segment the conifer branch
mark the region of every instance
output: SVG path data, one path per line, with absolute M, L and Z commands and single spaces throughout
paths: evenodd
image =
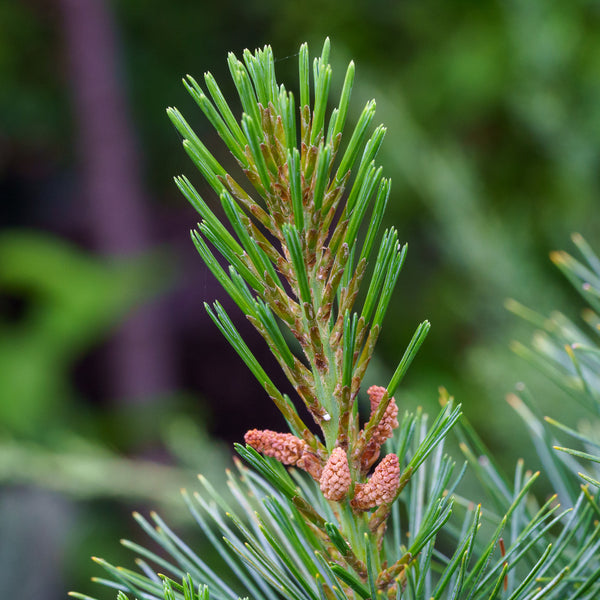
M 137 556 L 138 572 L 95 559 L 110 576 L 97 582 L 116 590 L 118 600 L 130 593 L 148 600 L 210 600 L 234 600 L 243 596 L 276 600 L 281 596 L 295 600 L 391 600 L 466 599 L 471 600 L 594 599 L 600 591 L 598 553 L 600 546 L 599 497 L 585 486 L 571 507 L 561 509 L 554 496 L 539 507 L 531 491 L 538 475 L 527 473 L 519 461 L 512 485 L 506 482 L 468 422 L 459 423 L 461 409 L 443 389 L 440 394 L 441 410 L 431 423 L 421 410 L 401 415 L 394 395 L 430 328 L 428 320 L 418 326 L 387 386 L 369 387 L 370 417 L 361 427 L 358 406 L 360 390 L 407 254 L 394 228 L 386 229 L 377 247 L 377 238 L 391 187 L 375 160 L 386 132 L 382 125 L 371 131 L 376 102 L 367 102 L 352 132 L 346 132 L 355 66 L 349 63 L 337 106 L 329 112 L 332 70 L 328 62 L 331 47 L 327 39 L 311 70 L 307 44 L 299 50 L 299 101 L 277 81 L 272 48 L 228 56 L 228 65 L 243 111 L 237 118 L 210 72 L 203 77 L 207 92 L 189 75 L 183 83 L 224 143 L 246 179 L 240 182 L 212 155 L 176 108 L 166 111 L 183 140 L 184 149 L 218 197 L 230 228 L 219 220 L 186 177 L 177 177 L 176 184 L 202 218 L 191 238 L 205 264 L 267 344 L 315 423 L 304 423 L 293 401 L 277 388 L 241 336 L 232 319 L 218 302 L 204 307 L 285 418 L 290 432 L 251 428 L 236 449 L 250 469 L 237 460 L 237 473 L 227 473 L 228 497 L 200 476 L 202 493 L 182 494 L 188 509 L 212 548 L 231 572 L 228 578 L 217 572 L 157 515 L 134 517 L 163 555 L 126 540 L 122 543 Z M 600 406 L 596 373 L 600 352 L 584 341 L 569 346 L 561 382 L 590 406 Z M 586 281 L 580 288 L 593 307 L 600 305 L 600 262 L 582 240 L 576 239 L 588 265 L 561 254 L 553 258 L 573 282 Z M 455 493 L 468 465 L 482 481 L 494 509 L 467 501 Z M 445 440 L 452 429 L 458 430 L 467 462 L 456 475 L 454 461 L 444 451 Z M 541 454 L 565 498 L 574 499 L 573 486 L 565 485 L 561 460 L 549 452 Z M 555 422 L 539 420 L 525 400 L 517 408 L 545 443 Z M 564 456 L 598 462 L 590 447 L 583 451 L 559 447 Z M 560 318 L 550 332 L 561 342 L 572 329 Z M 597 448 L 599 443 L 580 431 L 578 439 Z M 599 484 L 594 471 L 583 476 L 591 485 Z M 588 322 L 597 327 L 600 319 L 588 313 Z

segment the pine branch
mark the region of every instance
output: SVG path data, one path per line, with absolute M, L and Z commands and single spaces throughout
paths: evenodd
M 243 360 L 285 418 L 291 432 L 251 429 L 237 451 L 250 468 L 237 461 L 237 473 L 227 473 L 229 497 L 220 494 L 201 476 L 202 493 L 183 493 L 184 501 L 201 531 L 230 573 L 217 572 L 154 512 L 148 519 L 136 514 L 136 520 L 162 554 L 126 540 L 122 543 L 136 555 L 139 572 L 96 559 L 111 578 L 97 580 L 108 587 L 149 600 L 210 600 L 233 600 L 247 594 L 256 598 L 305 600 L 470 599 L 594 598 L 600 545 L 599 499 L 584 488 L 571 511 L 560 508 L 554 497 L 537 507 L 531 491 L 537 477 L 518 463 L 513 483 L 506 483 L 468 423 L 460 425 L 466 463 L 457 475 L 454 462 L 444 451 L 445 438 L 458 425 L 462 410 L 443 389 L 440 395 L 441 411 L 431 423 L 421 410 L 398 417 L 399 409 L 393 396 L 430 329 L 427 320 L 418 326 L 387 386 L 369 387 L 370 416 L 361 428 L 358 407 L 359 393 L 407 254 L 394 227 L 385 231 L 377 248 L 377 237 L 391 188 L 375 161 L 386 130 L 379 125 L 369 137 L 376 102 L 368 101 L 351 133 L 346 132 L 355 67 L 349 64 L 337 107 L 328 113 L 332 71 L 328 61 L 330 46 L 327 39 L 311 70 L 307 45 L 299 50 L 299 107 L 291 92 L 277 82 L 272 49 L 243 52 L 243 61 L 230 54 L 227 61 L 243 111 L 237 119 L 210 73 L 203 78 L 209 94 L 190 76 L 183 82 L 247 178 L 239 182 L 214 157 L 175 108 L 167 110 L 189 156 L 219 198 L 230 228 L 220 221 L 185 176 L 175 181 L 202 219 L 191 238 L 206 265 L 267 344 L 315 423 L 304 423 L 293 401 L 278 389 L 240 335 L 232 319 L 219 303 L 205 304 L 210 317 Z M 467 502 L 455 492 L 468 466 L 481 478 L 496 510 Z M 593 398 L 588 370 L 600 354 L 578 350 L 568 355 L 571 372 L 589 384 L 580 390 Z M 564 260 L 572 277 L 600 278 L 588 247 L 582 246 L 591 268 Z M 372 272 L 366 267 L 375 255 Z

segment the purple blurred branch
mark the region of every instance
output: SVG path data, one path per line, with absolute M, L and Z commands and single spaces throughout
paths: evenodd
M 142 253 L 151 247 L 150 221 L 148 211 L 149 201 L 143 189 L 138 152 L 122 81 L 119 77 L 116 30 L 109 3 L 102 0 L 56 0 L 62 16 L 63 36 L 70 67 L 70 77 L 75 115 L 81 173 L 81 191 L 87 213 L 90 236 L 99 253 L 111 256 L 124 256 Z M 171 390 L 174 383 L 172 356 L 165 312 L 155 303 L 141 306 L 123 325 L 117 333 L 110 350 L 111 388 L 109 392 L 113 397 L 127 401 L 143 401 L 156 394 Z

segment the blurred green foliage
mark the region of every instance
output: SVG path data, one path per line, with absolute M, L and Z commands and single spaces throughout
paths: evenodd
M 130 260 L 102 259 L 90 255 L 73 245 L 39 232 L 14 230 L 0 234 L 0 285 L 3 307 L 0 330 L 0 482 L 31 483 L 79 497 L 122 497 L 172 501 L 178 489 L 186 480 L 184 474 L 171 467 L 150 461 L 120 458 L 116 452 L 130 452 L 159 443 L 183 466 L 220 474 L 225 463 L 214 441 L 209 438 L 202 422 L 195 424 L 181 415 L 191 400 L 181 393 L 143 407 L 101 403 L 97 406 L 84 402 L 73 380 L 74 365 L 88 352 L 109 337 L 111 332 L 141 301 L 148 301 L 166 286 L 164 259 L 150 254 Z
M 149 258 L 111 264 L 94 257 L 56 238 L 31 231 L 11 231 L 0 235 L 0 286 L 5 304 L 12 301 L 15 305 L 9 318 L 0 321 L 0 378 L 3 382 L 0 405 L 0 423 L 10 431 L 43 439 L 46 433 L 64 425 L 75 394 L 70 377 L 74 363 L 89 349 L 107 337 L 109 331 L 143 298 L 154 295 L 161 277 Z

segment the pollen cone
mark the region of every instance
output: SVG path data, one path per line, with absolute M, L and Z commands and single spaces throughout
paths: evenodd
M 379 457 L 381 447 L 386 440 L 392 437 L 393 431 L 399 424 L 397 419 L 398 407 L 394 398 L 391 398 L 381 420 L 374 431 L 372 436 L 363 453 L 361 461 L 361 465 L 363 472 L 367 472 Z M 370 400 L 371 412 L 371 416 L 375 413 L 387 388 L 379 386 L 372 386 L 367 390 Z
M 256 450 L 266 455 L 274 458 L 286 465 L 295 465 L 301 457 L 303 453 L 308 447 L 305 441 L 298 438 L 292 434 L 275 432 L 270 430 L 263 430 L 251 429 L 245 435 L 245 442 Z
M 341 448 L 337 446 L 332 452 L 328 460 L 323 469 L 320 481 L 320 488 L 325 498 L 329 500 L 340 501 L 346 496 L 351 484 L 351 477 L 346 452 Z
M 357 484 L 355 488 L 355 495 L 351 502 L 354 508 L 361 510 L 367 510 L 383 504 L 391 503 L 394 499 L 400 483 L 400 467 L 397 455 L 388 453 L 375 469 L 370 479 L 364 484 Z

